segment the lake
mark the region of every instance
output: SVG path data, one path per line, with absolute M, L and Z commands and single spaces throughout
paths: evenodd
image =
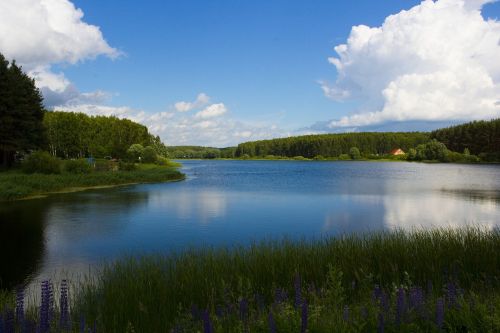
M 0 248 L 2 285 L 7 286 L 65 275 L 73 276 L 88 272 L 101 263 L 111 261 L 121 256 L 151 253 L 163 253 L 208 245 L 225 246 L 286 237 L 296 239 L 308 239 L 353 232 L 363 232 L 401 228 L 407 229 L 473 225 L 496 229 L 500 224 L 500 167 L 496 165 L 475 165 L 369 162 L 230 161 L 204 161 L 181 161 L 188 180 L 174 183 L 147 184 L 56 195 L 45 198 L 0 204 Z

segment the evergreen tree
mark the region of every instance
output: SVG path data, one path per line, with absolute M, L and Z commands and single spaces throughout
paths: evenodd
M 15 153 L 17 152 L 40 148 L 44 142 L 43 115 L 44 117 L 43 99 L 39 91 L 36 87 L 33 79 L 23 72 L 21 68 L 14 61 L 10 64 L 1 53 L 0 56 L 0 166 L 9 167 L 13 165 Z

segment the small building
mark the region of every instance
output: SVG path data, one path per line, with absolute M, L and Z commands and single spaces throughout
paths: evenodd
M 402 149 L 398 148 L 394 149 L 389 153 L 392 155 L 404 155 L 405 153 Z

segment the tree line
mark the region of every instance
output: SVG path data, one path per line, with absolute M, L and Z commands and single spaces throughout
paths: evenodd
M 478 155 L 482 160 L 500 161 L 500 118 L 488 121 L 475 121 L 464 124 L 436 130 L 430 133 L 430 137 L 446 145 L 446 147 L 452 151 L 459 152 L 463 152 L 467 149 L 471 154 Z
M 429 133 L 419 132 L 361 132 L 359 133 L 325 134 L 317 135 L 310 135 L 266 140 L 256 141 L 239 144 L 235 152 L 235 157 L 241 157 L 245 156 L 254 157 L 264 157 L 268 155 L 283 156 L 289 157 L 302 156 L 308 158 L 313 158 L 317 156 L 332 157 L 338 157 L 345 154 L 349 155 L 353 147 L 357 147 L 362 155 L 381 155 L 388 154 L 392 149 L 400 148 L 406 151 L 410 148 L 423 144 L 429 141 L 430 137 Z
M 134 144 L 138 144 L 146 147 L 150 146 L 155 150 L 158 155 L 165 156 L 167 153 L 165 145 L 161 142 L 160 138 L 149 133 L 147 127 L 127 119 L 121 119 L 111 116 L 91 116 L 81 113 L 59 112 L 54 111 L 52 112 L 46 112 L 43 122 L 46 133 L 47 143 L 47 147 L 50 153 L 54 156 L 65 158 L 80 158 L 90 156 L 101 158 L 108 156 L 115 158 L 123 158 L 127 157 L 127 150 Z

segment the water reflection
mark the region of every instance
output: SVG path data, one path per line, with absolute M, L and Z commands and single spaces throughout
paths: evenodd
M 179 251 L 190 246 L 246 244 L 264 239 L 321 237 L 349 232 L 361 232 L 399 228 L 459 226 L 469 223 L 489 227 L 500 225 L 500 168 L 488 166 L 434 165 L 402 163 L 367 163 L 219 161 L 186 161 L 187 182 L 142 185 L 53 196 L 49 198 L 0 205 L 0 276 L 3 286 L 12 286 L 28 279 L 78 275 L 122 256 Z
M 27 276 L 31 276 L 36 272 L 45 253 L 44 233 L 46 213 L 46 207 L 39 202 L 34 202 L 29 209 L 22 209 L 23 204 L 19 202 L 0 206 L 0 288 L 11 288 L 16 285 L 22 284 Z

